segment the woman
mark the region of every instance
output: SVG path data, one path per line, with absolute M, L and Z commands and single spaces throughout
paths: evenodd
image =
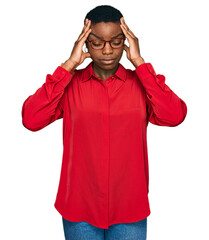
M 102 5 L 93 9 L 86 15 L 84 27 L 75 44 L 70 57 L 56 69 L 52 75 L 48 74 L 45 83 L 32 95 L 25 100 L 22 110 L 23 125 L 31 131 L 38 131 L 58 119 L 63 118 L 63 153 L 62 166 L 58 191 L 54 206 L 62 216 L 65 238 L 70 240 L 83 239 L 115 239 L 145 240 L 147 232 L 147 218 L 150 214 L 150 210 L 148 197 L 149 187 L 148 157 L 147 148 L 147 127 L 149 122 L 156 125 L 173 127 L 179 125 L 185 119 L 187 112 L 187 107 L 184 101 L 177 96 L 165 83 L 165 76 L 156 73 L 151 63 L 146 63 L 141 55 L 137 38 L 126 24 L 120 11 L 108 5 Z M 124 49 L 126 52 L 126 56 L 134 66 L 135 70 L 126 69 L 119 63 Z M 85 69 L 76 69 L 85 59 L 90 57 L 92 61 Z M 81 50 L 86 42 L 87 52 Z M 129 47 L 123 43 L 128 39 Z

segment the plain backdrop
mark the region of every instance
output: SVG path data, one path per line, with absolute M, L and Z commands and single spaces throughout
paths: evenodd
M 148 146 L 150 181 L 150 189 L 149 196 L 151 213 L 148 219 L 147 240 L 194 240 L 198 239 L 208 240 L 209 198 L 208 189 L 209 177 L 208 170 L 209 154 L 208 135 L 209 131 L 208 122 L 209 116 L 208 111 L 209 69 L 208 65 L 209 43 L 208 24 L 209 20 L 207 1 L 176 0 L 172 2 L 164 0 L 135 1 L 131 0 L 127 1 L 116 0 L 106 1 L 93 0 L 89 1 L 50 0 L 40 1 L 15 0 L 0 3 L 1 34 L 0 43 L 1 88 L 0 101 L 1 105 L 0 132 L 1 136 L 0 167 L 0 239 L 5 240 L 15 239 L 28 240 L 64 240 L 64 235 L 61 216 L 54 208 L 54 204 L 59 182 L 62 156 L 62 119 L 58 120 L 39 131 L 35 132 L 30 131 L 22 125 L 21 111 L 23 103 L 27 97 L 35 92 L 45 81 L 47 74 L 52 74 L 56 68 L 70 56 L 74 44 L 82 30 L 84 18 L 89 11 L 98 5 L 109 4 L 119 9 L 123 15 L 128 26 L 139 39 L 140 51 L 145 61 L 152 64 L 157 74 L 163 74 L 166 78 L 166 84 L 181 98 L 186 102 L 188 110 L 186 118 L 183 123 L 176 127 L 157 126 L 149 123 L 148 128 Z M 136 68 L 127 60 L 125 50 L 120 63 L 125 67 L 133 70 Z M 90 62 L 90 57 L 81 64 L 78 69 L 86 67 Z

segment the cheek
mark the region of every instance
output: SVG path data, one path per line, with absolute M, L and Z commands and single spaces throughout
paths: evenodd
M 123 53 L 123 49 L 122 47 L 119 51 L 118 49 L 117 55 L 121 57 Z
M 99 51 L 95 51 L 90 47 L 88 47 L 88 51 L 90 54 L 92 58 L 96 58 L 99 57 Z
M 93 49 L 89 49 L 88 51 L 90 54 L 92 58 L 97 58 L 97 54 L 95 53 L 96 52 L 91 50 Z

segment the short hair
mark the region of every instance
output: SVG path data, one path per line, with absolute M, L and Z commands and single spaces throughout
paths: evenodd
M 123 17 L 122 13 L 117 9 L 109 5 L 101 5 L 99 6 L 98 6 L 88 12 L 84 20 L 84 24 L 85 24 L 85 20 L 87 17 L 90 21 L 91 19 L 91 24 L 95 24 L 101 22 L 120 22 L 120 18 Z

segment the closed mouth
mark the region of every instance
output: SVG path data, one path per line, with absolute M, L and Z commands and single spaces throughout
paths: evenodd
M 101 59 L 101 61 L 111 61 L 116 59 L 106 58 L 108 59 Z

